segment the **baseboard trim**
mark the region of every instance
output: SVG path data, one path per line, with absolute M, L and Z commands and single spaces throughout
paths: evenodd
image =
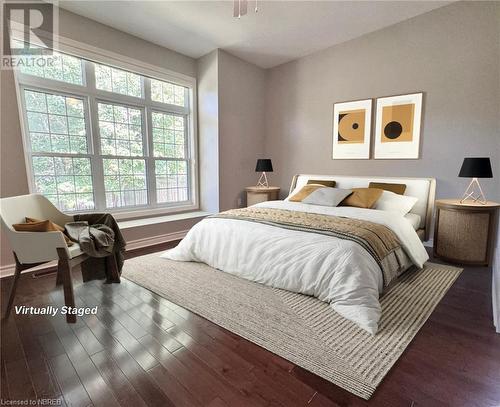
M 179 240 L 185 237 L 188 231 L 189 230 L 184 230 L 175 232 L 139 239 L 127 242 L 127 251 L 129 251 L 151 246 L 157 245 L 163 243 Z
M 6 265 L 0 266 L 0 278 L 6 277 L 14 274 L 15 268 L 15 264 L 10 264 Z
M 127 242 L 127 251 L 131 251 L 147 247 L 182 239 L 187 234 L 188 230 L 183 230 L 181 231 L 168 233 L 160 235 L 134 240 Z M 7 265 L 0 266 L 0 279 L 6 277 L 12 276 L 15 271 L 15 264 L 9 264 Z M 37 267 L 33 268 L 23 271 L 23 273 L 30 273 L 34 271 L 44 270 L 54 266 L 57 262 L 50 262 Z

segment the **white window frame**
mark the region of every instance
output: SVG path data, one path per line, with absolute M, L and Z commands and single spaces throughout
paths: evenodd
M 95 211 L 105 211 L 113 213 L 117 219 L 129 219 L 199 210 L 199 192 L 196 94 L 196 78 L 184 75 L 118 54 L 87 45 L 61 36 L 57 36 L 57 51 L 82 59 L 83 84 L 79 85 L 25 74 L 16 69 L 15 75 L 17 98 L 20 115 L 27 174 L 30 193 L 36 192 L 32 167 L 32 153 L 30 145 L 24 97 L 24 89 L 67 95 L 65 96 L 83 98 L 87 130 L 88 154 L 70 154 L 74 157 L 91 157 L 93 188 L 95 204 Z M 141 110 L 143 119 L 142 124 L 144 139 L 144 156 L 133 157 L 108 156 L 111 158 L 136 158 L 145 159 L 146 167 L 148 198 L 148 206 L 116 208 L 106 208 L 102 159 L 107 158 L 100 154 L 99 128 L 97 114 L 97 102 L 109 102 L 134 107 Z M 153 157 L 152 152 L 153 144 L 151 114 L 155 110 L 163 113 L 183 115 L 186 119 L 186 159 L 188 163 L 188 202 L 156 203 L 156 192 L 154 170 L 154 160 L 168 158 L 164 157 Z M 142 80 L 143 97 L 139 98 L 132 96 L 100 90 L 96 88 L 93 62 L 132 72 L 145 77 L 173 83 L 186 88 L 187 106 L 169 105 L 151 100 L 150 80 Z M 58 153 L 36 153 L 34 155 L 57 156 Z M 61 156 L 69 155 L 62 152 Z M 78 211 L 68 213 L 82 212 Z

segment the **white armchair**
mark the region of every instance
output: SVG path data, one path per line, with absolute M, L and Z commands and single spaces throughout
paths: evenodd
M 58 260 L 57 284 L 63 284 L 64 290 L 65 305 L 75 307 L 71 270 L 88 258 L 76 243 L 68 247 L 62 233 L 57 231 L 51 232 L 19 232 L 14 230 L 12 225 L 18 223 L 24 223 L 25 217 L 29 217 L 44 220 L 49 220 L 62 226 L 69 222 L 73 221 L 73 217 L 60 212 L 47 198 L 38 194 L 33 194 L 0 199 L 0 217 L 3 230 L 13 250 L 16 263 L 16 268 L 5 316 L 9 316 L 12 306 L 19 277 L 22 271 L 53 260 Z M 67 314 L 67 322 L 76 322 L 76 316 Z

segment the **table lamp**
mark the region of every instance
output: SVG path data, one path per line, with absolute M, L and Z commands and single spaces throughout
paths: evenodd
M 487 201 L 479 183 L 478 178 L 493 178 L 491 165 L 489 157 L 476 157 L 470 158 L 465 158 L 459 173 L 459 177 L 473 178 L 472 179 L 463 195 L 460 203 L 462 203 L 469 199 L 484 205 Z
M 273 172 L 273 168 L 272 164 L 271 159 L 258 159 L 257 162 L 255 170 L 257 172 L 262 172 L 257 184 L 257 187 L 265 187 L 265 188 L 269 187 L 268 181 L 267 179 L 266 172 Z

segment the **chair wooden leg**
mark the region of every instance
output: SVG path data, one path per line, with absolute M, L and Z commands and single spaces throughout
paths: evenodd
M 4 318 L 8 318 L 10 314 L 13 303 L 15 296 L 17 285 L 22 269 L 22 267 L 16 262 L 15 272 L 11 288 L 8 302 Z
M 39 263 L 21 264 L 15 252 L 13 254 L 15 261 L 15 272 L 11 288 L 8 302 L 4 318 L 7 318 L 10 314 L 13 303 L 14 300 L 18 282 L 21 272 L 28 269 L 41 265 L 43 263 Z
M 61 260 L 58 261 L 58 266 L 56 274 L 56 286 L 59 286 L 63 284 L 63 280 L 62 271 L 63 267 L 61 267 Z
M 72 273 L 71 275 L 72 268 L 69 260 L 64 249 L 59 249 L 58 247 L 57 251 L 59 256 L 58 269 L 58 276 L 61 275 L 63 285 L 65 306 L 75 308 L 75 302 L 72 279 Z M 66 321 L 69 323 L 76 323 L 76 315 L 72 314 L 66 314 Z

